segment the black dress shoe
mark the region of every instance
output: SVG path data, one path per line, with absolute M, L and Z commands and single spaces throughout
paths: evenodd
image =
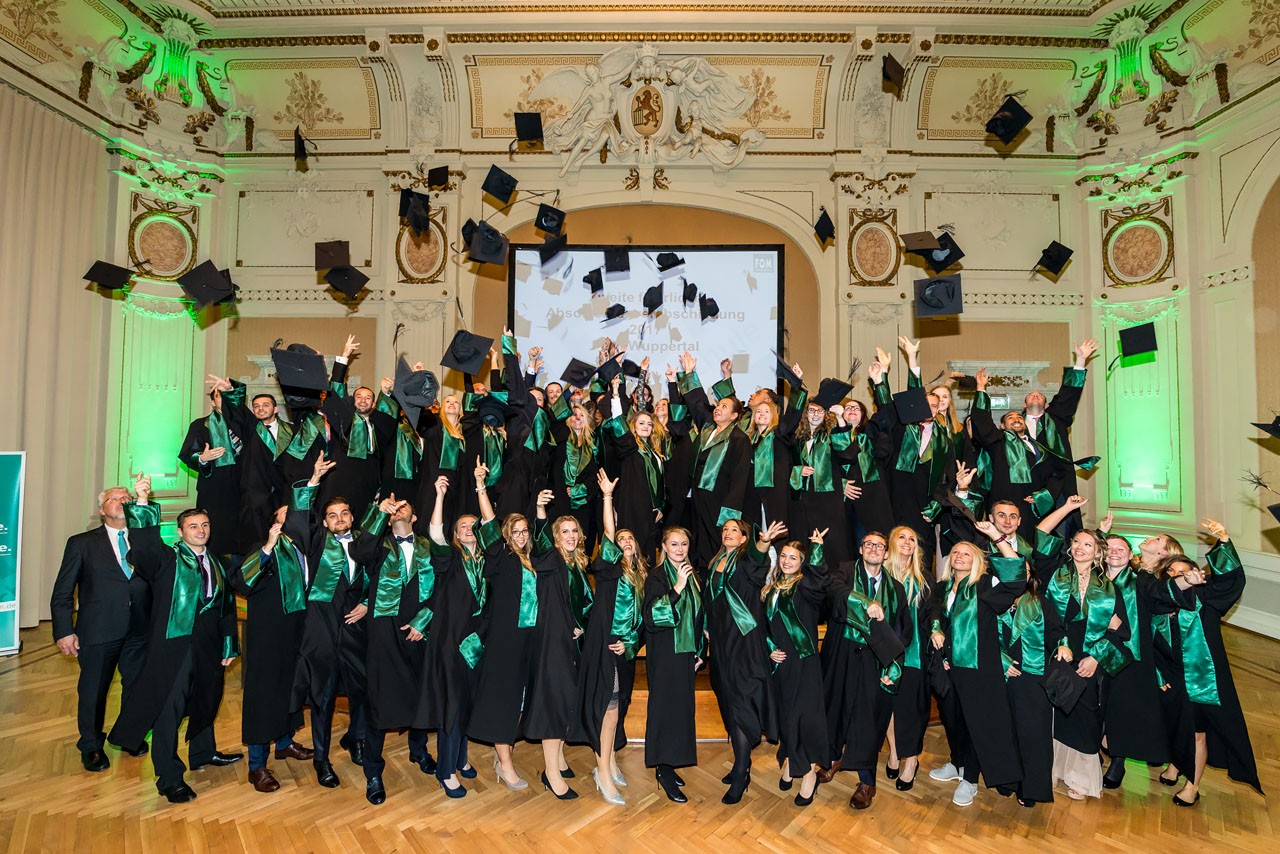
M 328 788 L 336 788 L 340 785 L 340 781 L 331 764 L 326 761 L 314 761 L 314 766 L 316 771 L 318 783 L 322 786 Z
M 807 807 L 812 803 L 817 790 L 821 784 L 815 781 L 814 789 L 808 797 L 803 796 L 799 790 L 794 798 L 795 805 L 799 807 Z
M 778 787 L 780 791 L 790 791 L 793 785 L 793 779 L 781 778 L 780 776 Z
M 189 802 L 197 797 L 196 792 L 192 789 L 184 782 L 183 782 L 167 788 L 160 790 L 160 794 L 164 795 L 169 802 L 176 804 Z
M 672 772 L 672 776 L 676 785 L 683 788 L 686 784 L 685 782 L 679 774 L 673 770 Z
M 578 793 L 566 784 L 566 790 L 564 794 L 557 794 L 552 787 L 544 770 L 540 776 L 545 790 L 550 791 L 558 800 L 569 800 L 578 798 Z
M 109 769 L 110 765 L 108 757 L 102 749 L 82 752 L 82 764 L 86 771 L 93 772 L 101 772 Z
M 374 805 L 379 805 L 385 802 L 386 798 L 386 792 L 380 775 L 368 779 L 366 789 L 366 798 L 368 802 Z
M 144 741 L 136 748 L 132 749 L 123 747 L 121 748 L 122 752 L 134 757 L 140 757 L 146 755 L 149 751 L 149 747 L 146 741 Z
M 410 761 L 417 765 L 424 774 L 431 775 L 436 773 L 437 769 L 437 762 L 428 752 L 420 756 L 410 756 Z
M 1103 778 L 1102 784 L 1104 789 L 1116 789 L 1121 786 L 1125 773 L 1124 759 L 1120 757 L 1113 757 L 1107 770 Z
M 209 766 L 223 767 L 231 765 L 243 759 L 244 753 L 226 753 L 215 751 L 206 761 L 197 764 L 193 763 L 190 770 L 194 771 Z
M 1175 793 L 1172 797 L 1173 803 L 1177 806 L 1187 808 L 1194 807 L 1200 799 L 1200 793 L 1198 791 L 1192 801 L 1186 801 L 1178 797 L 1178 793 Z
M 657 772 L 656 779 L 668 799 L 673 802 L 678 803 L 686 803 L 688 799 L 681 790 L 677 781 L 677 776 L 673 773 L 669 773 Z
M 472 779 L 476 778 L 478 773 L 475 767 L 468 764 L 466 767 L 456 769 L 457 774 L 466 779 Z
M 893 780 L 898 780 L 900 768 L 891 768 L 886 760 L 885 770 L 885 774 L 888 779 Z
M 366 751 L 366 743 L 362 740 L 348 739 L 344 737 L 340 742 L 340 746 L 348 750 L 352 762 L 359 766 L 363 766 L 365 761 Z
M 566 764 L 566 768 L 561 770 L 560 773 L 562 778 L 575 778 L 576 775 L 572 768 Z
M 728 805 L 733 805 L 739 803 L 750 785 L 750 772 L 744 772 L 740 775 L 735 775 L 729 789 L 722 798 L 722 803 Z

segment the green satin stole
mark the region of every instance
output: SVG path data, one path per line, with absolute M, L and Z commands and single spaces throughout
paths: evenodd
M 304 610 L 306 605 L 306 589 L 298 550 L 292 540 L 286 535 L 281 535 L 273 549 L 272 556 L 276 568 L 275 572 L 280 586 L 283 609 L 285 613 L 293 613 Z M 262 553 L 260 548 L 244 559 L 241 566 L 241 574 L 247 587 L 253 588 L 263 576 L 262 567 Z
M 547 445 L 554 445 L 555 441 L 550 435 L 550 421 L 547 414 L 543 409 L 539 408 L 534 414 L 530 431 L 524 443 L 524 447 L 531 452 L 535 453 Z
M 505 439 L 500 432 L 486 425 L 482 428 L 483 438 L 483 450 L 482 459 L 488 468 L 488 472 L 485 479 L 486 487 L 493 487 L 501 478 L 506 445 Z
M 397 479 L 410 480 L 416 476 L 417 464 L 421 457 L 422 451 L 416 431 L 406 422 L 402 420 L 397 422 L 397 431 L 394 462 L 393 477 Z
M 774 485 L 774 430 L 768 433 L 756 436 L 754 443 L 752 461 L 753 483 L 756 488 L 768 488 Z
M 593 601 L 592 589 L 583 568 L 565 562 L 568 574 L 569 603 L 574 622 L 576 627 L 585 631 Z
M 1070 600 L 1075 599 L 1080 607 L 1073 621 L 1085 620 L 1084 654 L 1095 658 L 1107 673 L 1114 675 L 1120 671 L 1126 663 L 1119 651 L 1105 635 L 1111 618 L 1115 613 L 1117 600 L 1115 586 L 1099 572 L 1092 572 L 1082 601 L 1080 602 L 1078 576 L 1072 562 L 1066 562 L 1054 573 L 1045 589 L 1045 599 L 1053 605 L 1059 618 L 1065 622 L 1067 609 Z
M 439 467 L 443 470 L 457 470 L 464 443 L 462 438 L 454 436 L 442 427 L 441 432 L 441 451 L 439 461 Z
M 1112 581 L 1115 590 L 1119 593 L 1123 603 L 1131 631 L 1129 639 L 1125 642 L 1125 646 L 1130 652 L 1134 661 L 1141 661 L 1141 637 L 1139 629 L 1139 617 L 1136 578 L 1133 571 L 1130 567 L 1124 567 Z
M 815 436 L 811 444 L 805 441 L 796 445 L 801 464 L 793 467 L 790 480 L 791 488 L 798 491 L 829 492 L 835 491 L 832 473 L 831 455 L 833 450 L 843 450 L 850 445 L 849 432 L 843 432 Z M 814 469 L 812 476 L 804 477 L 800 471 L 806 465 Z
M 737 569 L 737 563 L 742 551 L 725 552 L 723 550 L 712 559 L 708 575 L 707 588 L 709 600 L 714 601 L 723 597 L 732 619 L 740 634 L 745 635 L 757 627 L 757 622 L 746 603 L 730 583 Z M 743 549 L 753 547 L 747 544 Z
M 224 453 L 212 462 L 213 467 L 217 468 L 233 465 L 237 462 L 238 457 L 231 437 L 229 428 L 220 410 L 212 410 L 205 422 L 210 435 L 210 447 L 221 447 L 225 449 Z M 195 454 L 198 458 L 199 451 Z
M 977 619 L 978 603 L 976 583 L 964 583 L 954 578 L 948 582 L 948 595 L 953 589 L 956 595 L 946 611 L 950 619 L 951 653 L 950 661 L 954 666 L 969 669 L 976 669 L 978 665 L 978 623 Z
M 904 652 L 904 666 L 918 670 L 922 669 L 921 650 L 921 635 L 919 615 L 920 601 L 912 602 L 917 590 L 917 583 L 909 576 L 903 583 L 905 595 L 903 606 L 907 612 L 910 623 L 911 633 L 911 638 Z
M 1016 666 L 1023 674 L 1044 675 L 1046 654 L 1044 614 L 1040 600 L 1029 592 L 1019 597 L 1012 609 L 998 616 L 1001 633 L 1002 658 L 1006 669 L 1010 666 Z M 1021 643 L 1021 661 L 1012 657 L 1012 650 Z
M 1194 609 L 1179 610 L 1175 615 L 1163 615 L 1153 620 L 1153 628 L 1180 657 L 1183 667 L 1185 685 L 1188 697 L 1192 702 L 1216 706 L 1221 704 L 1217 683 L 1216 668 L 1204 634 L 1201 616 L 1202 602 L 1196 597 Z M 1171 631 L 1171 621 L 1176 617 L 1179 630 L 1179 642 L 1175 646 Z M 1163 676 L 1158 681 L 1163 682 Z
M 425 635 L 434 613 L 425 605 L 433 592 L 435 575 L 430 563 L 430 547 L 423 539 L 415 536 L 412 559 L 407 566 L 399 543 L 392 539 L 387 542 L 389 548 L 382 561 L 374 594 L 372 612 L 373 617 L 394 617 L 399 614 L 402 596 L 414 579 L 418 580 L 417 590 L 419 609 L 408 625 Z
M 814 655 L 817 649 L 816 638 L 812 638 L 798 616 L 795 601 L 795 595 L 799 587 L 799 581 L 786 591 L 773 590 L 766 603 L 766 613 L 771 625 L 775 616 L 779 618 L 786 634 L 800 659 Z M 779 648 L 770 636 L 769 643 L 771 650 Z
M 587 505 L 588 495 L 588 485 L 579 482 L 579 478 L 583 472 L 594 459 L 593 453 L 576 445 L 571 435 L 565 442 L 565 459 L 563 467 L 563 476 L 568 489 L 570 508 L 579 509 Z
M 673 647 L 676 654 L 700 654 L 702 637 L 698 630 L 699 597 L 694 578 L 691 577 L 684 590 L 673 603 L 674 590 L 678 577 L 678 571 L 664 558 L 661 568 L 672 592 L 655 600 L 651 608 L 652 620 L 655 626 L 674 629 Z
M 641 623 L 640 602 L 638 592 L 627 579 L 623 574 L 617 581 L 614 599 L 614 609 L 609 634 L 624 643 L 624 655 L 627 660 L 634 660 L 639 648 L 639 628 Z M 601 544 L 600 559 L 605 562 L 620 566 L 625 556 L 612 540 L 604 537 Z
M 286 448 L 286 453 L 298 460 L 304 459 L 318 436 L 324 437 L 326 451 L 328 441 L 325 418 L 322 413 L 312 410 L 303 415 Z
M 353 418 L 348 441 L 347 457 L 355 459 L 367 459 L 374 451 L 374 442 L 371 436 L 371 426 L 368 420 L 367 416 L 356 413 Z

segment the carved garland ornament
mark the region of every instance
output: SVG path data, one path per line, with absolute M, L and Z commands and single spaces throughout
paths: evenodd
M 896 210 L 868 209 L 850 211 L 850 218 L 852 223 L 847 244 L 849 271 L 855 286 L 893 286 L 902 260 L 902 254 L 896 230 Z

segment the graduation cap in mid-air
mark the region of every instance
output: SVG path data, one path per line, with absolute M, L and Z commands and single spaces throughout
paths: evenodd
M 523 151 L 533 151 L 542 149 L 544 140 L 544 134 L 542 116 L 541 112 L 517 112 L 513 115 L 518 148 Z
M 409 227 L 415 236 L 419 235 L 430 227 L 430 202 L 428 196 L 410 191 L 410 196 L 405 215 Z
M 1280 415 L 1277 415 L 1271 423 L 1266 423 L 1252 422 L 1253 426 L 1265 432 L 1269 435 L 1275 438 L 1280 438 Z
M 565 216 L 564 211 L 547 204 L 540 204 L 534 222 L 535 228 L 548 234 L 558 236 L 563 232 Z
M 590 382 L 591 378 L 596 373 L 596 368 L 587 362 L 572 357 L 569 363 L 561 374 L 561 380 L 574 388 L 586 388 Z
M 648 288 L 643 295 L 643 306 L 647 316 L 662 308 L 664 300 L 664 286 L 662 282 Z
M 775 352 L 776 366 L 776 373 L 778 378 L 785 381 L 794 389 L 799 389 L 803 387 L 803 383 L 800 377 L 795 374 L 791 366 L 787 364 L 783 358 Z
M 314 269 L 318 271 L 350 265 L 350 255 L 349 242 L 341 240 L 319 242 L 315 243 L 315 252 Z
M 920 387 L 915 387 L 893 394 L 892 398 L 899 421 L 903 424 L 914 424 L 931 420 L 933 416 L 928 400 L 926 391 Z
M 1032 119 L 1032 114 L 1024 108 L 1016 98 L 1011 95 L 1006 97 L 1001 106 L 993 116 L 987 122 L 985 128 L 988 133 L 994 135 L 1005 145 L 1009 145 L 1026 127 Z
M 1102 458 L 1098 455 L 1091 455 L 1084 458 L 1073 461 L 1073 466 L 1085 472 L 1091 472 L 1096 469 Z
M 589 271 L 583 278 L 583 282 L 589 286 L 590 290 L 593 295 L 600 293 L 604 288 L 603 276 L 601 268 L 596 268 Z
M 705 321 L 710 318 L 715 318 L 718 316 L 720 309 L 715 299 L 705 294 L 700 294 L 698 298 L 699 304 L 700 320 Z
M 606 310 L 603 322 L 608 322 L 624 316 L 626 312 L 625 306 L 620 303 L 616 303 L 609 306 Z
M 915 313 L 917 317 L 926 317 L 955 315 L 963 313 L 963 301 L 960 274 L 915 280 Z
M 442 190 L 447 188 L 449 181 L 449 167 L 446 165 L 430 168 L 426 174 L 426 183 L 429 190 Z
M 490 168 L 481 187 L 483 192 L 499 202 L 498 207 L 505 207 L 510 203 L 518 185 L 517 179 L 494 164 Z
M 659 272 L 664 278 L 677 273 L 679 269 L 685 264 L 685 259 L 672 252 L 667 251 L 658 253 L 656 260 L 657 267 Z
M 604 249 L 604 270 L 606 277 L 610 274 L 628 273 L 630 269 L 630 250 L 624 247 L 612 247 Z
M 211 260 L 207 260 L 178 278 L 178 284 L 199 308 L 233 299 L 235 294 L 235 286 Z
M 509 246 L 508 238 L 489 223 L 482 220 L 478 225 L 469 245 L 469 256 L 473 261 L 501 265 L 506 264 Z
M 938 237 L 929 231 L 907 233 L 900 235 L 907 253 L 923 255 L 941 248 Z
M 905 80 L 905 68 L 891 53 L 886 53 L 882 58 L 882 81 L 886 83 L 895 96 L 900 100 Z
M 815 234 L 824 248 L 829 243 L 834 241 L 835 233 L 835 227 L 832 219 L 825 209 L 821 209 L 821 213 L 813 226 Z
M 299 343 L 291 344 L 284 348 L 278 347 L 281 342 L 277 341 L 269 351 L 274 365 L 277 379 L 287 405 L 294 410 L 316 407 L 320 402 L 320 394 L 330 386 L 324 357 L 307 345 Z
M 682 279 L 683 283 L 682 288 L 682 302 L 685 306 L 697 300 L 698 293 L 698 289 L 696 284 L 685 279 Z
M 426 370 L 413 370 L 403 355 L 398 358 L 393 388 L 393 395 L 411 426 L 416 428 L 422 411 L 434 403 L 438 395 L 440 386 L 434 374 Z
M 1121 329 L 1119 333 L 1121 352 L 1124 357 L 1131 357 L 1157 351 L 1158 348 L 1154 322 L 1149 322 Z
M 958 262 L 966 255 L 949 232 L 944 231 L 937 236 L 938 248 L 930 251 L 921 252 L 927 265 L 934 273 L 941 273 Z
M 853 390 L 853 386 L 845 381 L 833 378 L 826 378 L 821 381 L 818 391 L 811 402 L 815 405 L 825 410 L 843 401 Z
M 464 329 L 460 329 L 455 334 L 439 363 L 446 368 L 451 368 L 465 374 L 475 375 L 484 363 L 494 342 L 493 338 L 476 335 Z
M 308 145 L 315 147 L 315 143 L 301 134 L 300 126 L 295 126 L 293 137 L 294 145 L 295 170 L 299 172 L 305 172 L 309 171 L 308 157 L 309 157 Z
M 94 262 L 82 278 L 102 288 L 109 290 L 118 290 L 127 286 L 134 275 L 134 270 L 104 261 L 99 260 Z
M 1042 252 L 1036 267 L 1045 269 L 1051 276 L 1059 276 L 1074 252 L 1074 251 L 1058 241 L 1052 241 Z
M 542 245 L 538 247 L 539 258 L 541 266 L 545 268 L 553 262 L 566 248 L 568 239 L 566 235 L 561 234 L 557 236 L 548 236 Z
M 325 273 L 324 279 L 332 287 L 342 293 L 349 299 L 355 299 L 368 283 L 369 277 L 360 270 L 352 266 L 333 267 Z

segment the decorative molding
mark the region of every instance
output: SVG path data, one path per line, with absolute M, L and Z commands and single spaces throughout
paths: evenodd
M 853 280 L 852 284 L 860 286 L 893 286 L 902 260 L 902 250 L 898 243 L 897 222 L 897 210 L 877 209 L 850 210 L 850 227 L 847 245 L 849 272 Z
M 408 224 L 401 225 L 395 243 L 396 262 L 402 283 L 427 284 L 441 281 L 451 250 L 447 234 L 448 210 L 441 208 L 433 208 L 428 211 L 429 225 L 425 237 L 420 236 L 416 240 Z M 421 266 L 415 262 L 414 256 L 425 251 L 427 256 L 418 260 L 426 262 Z M 434 257 L 429 257 L 434 244 Z
M 856 321 L 879 326 L 899 320 L 903 313 L 903 303 L 877 303 L 863 302 L 861 303 L 850 303 L 848 310 L 848 317 L 851 322 Z
M 1154 201 L 1136 206 L 1102 211 L 1102 265 L 1111 287 L 1118 288 L 1133 287 L 1164 280 L 1175 258 L 1175 237 L 1172 225 L 1172 199 L 1166 196 Z M 1142 263 L 1144 267 L 1133 267 Z
M 995 292 L 977 292 L 965 291 L 963 300 L 967 306 L 1030 306 L 1053 307 L 1081 307 L 1086 305 L 1084 295 L 1076 293 L 1058 293 L 1035 291 Z
M 1166 185 L 1186 175 L 1181 168 L 1169 168 L 1182 161 L 1195 159 L 1199 156 L 1199 152 L 1189 151 L 1144 166 L 1140 163 L 1131 165 L 1112 173 L 1087 175 L 1077 179 L 1074 184 L 1082 187 L 1089 185 L 1088 196 L 1092 198 L 1102 197 L 1109 202 L 1120 200 L 1132 203 L 1144 198 L 1157 195 L 1165 191 Z
M 398 193 L 405 188 L 418 189 L 435 193 L 451 191 L 457 189 L 459 185 L 451 180 L 443 187 L 429 189 L 425 169 L 414 171 L 406 170 L 383 170 L 383 175 L 389 179 L 389 188 L 394 192 Z M 462 180 L 466 180 L 466 174 L 463 170 L 451 169 L 448 174 L 451 178 L 456 177 Z
M 855 203 L 871 208 L 882 208 L 888 205 L 893 198 L 907 194 L 910 188 L 910 179 L 915 178 L 916 172 L 903 172 L 887 171 L 880 177 L 873 172 L 869 174 L 861 171 L 852 172 L 833 172 L 831 179 L 842 193 L 853 196 Z
M 253 288 L 241 287 L 237 294 L 237 300 L 242 303 L 247 302 L 327 303 L 334 302 L 332 289 L 314 286 L 309 288 Z M 386 300 L 386 291 L 379 289 L 367 289 L 358 301 L 339 300 L 344 304 L 369 303 L 378 303 Z
M 138 293 L 131 290 L 126 293 L 124 305 L 126 310 L 147 318 L 162 320 L 168 320 L 191 315 L 191 306 L 186 299 L 179 297 L 164 297 Z
M 1206 275 L 1202 281 L 1202 288 L 1207 289 L 1229 285 L 1234 283 L 1251 281 L 1253 277 L 1253 267 L 1250 263 L 1237 268 L 1220 271 Z
M 442 300 L 415 300 L 397 301 L 392 304 L 392 319 L 397 322 L 408 322 L 421 323 L 438 319 L 453 305 L 453 301 L 448 299 Z
M 1176 296 L 1131 303 L 1113 303 L 1109 302 L 1097 303 L 1101 310 L 1101 320 L 1105 328 L 1111 326 L 1125 327 L 1159 321 L 1167 317 L 1174 321 L 1180 317 L 1179 298 Z
M 211 50 L 264 47 L 279 48 L 289 47 L 342 46 L 365 46 L 366 42 L 363 34 L 348 34 L 346 35 L 333 35 L 281 36 L 238 38 L 219 38 L 203 39 L 198 42 L 198 47 L 202 50 Z

